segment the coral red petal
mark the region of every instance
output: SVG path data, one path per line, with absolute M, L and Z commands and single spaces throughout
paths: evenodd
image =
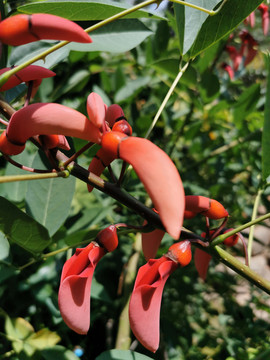
M 88 43 L 93 42 L 89 36 L 80 26 L 73 22 L 64 18 L 58 16 L 47 14 L 36 14 L 30 15 L 20 14 L 5 19 L 0 24 L 0 41 L 6 44 L 14 46 L 21 45 L 43 39 L 59 40 L 76 41 L 74 42 Z
M 154 231 L 147 233 L 142 233 L 142 249 L 144 256 L 147 261 L 151 259 L 155 258 L 158 249 L 163 238 L 165 234 L 164 230 L 156 229 Z
M 195 266 L 197 270 L 200 277 L 204 280 L 206 279 L 207 274 L 210 261 L 212 257 L 212 256 L 207 253 L 204 251 L 198 248 L 195 249 L 194 258 Z
M 167 232 L 175 239 L 179 238 L 183 221 L 185 202 L 184 190 L 180 176 L 175 166 L 167 154 L 150 141 L 142 138 L 132 137 L 126 137 L 121 142 L 119 146 L 119 157 L 131 164 L 140 179 L 153 202 L 155 208 L 159 213 L 162 222 Z
M 76 253 L 65 263 L 62 274 L 58 297 L 59 308 L 63 319 L 69 328 L 80 334 L 85 334 L 88 332 L 90 325 L 90 306 L 91 284 L 94 270 L 97 263 L 105 253 L 105 250 L 98 246 L 96 246 L 92 243 L 83 249 L 77 249 Z
M 88 170 L 98 176 L 100 176 L 103 172 L 104 170 L 116 157 L 110 153 L 106 152 L 102 147 L 101 149 L 99 149 L 97 153 L 92 160 L 88 168 Z M 92 191 L 94 187 L 92 185 L 88 184 L 87 185 L 88 191 L 90 192 Z
M 12 75 L 9 79 L 0 89 L 0 91 L 5 91 L 14 87 L 18 85 L 23 82 L 36 81 L 36 84 L 34 82 L 34 87 L 36 87 L 41 84 L 40 83 L 41 79 L 55 76 L 56 74 L 52 71 L 43 67 L 34 65 L 31 65 L 19 71 L 16 74 Z M 8 67 L 0 70 L 0 75 L 12 69 L 12 67 Z
M 131 329 L 136 337 L 144 347 L 153 352 L 155 352 L 159 345 L 159 335 L 160 311 L 162 295 L 165 284 L 170 274 L 177 269 L 178 265 L 174 261 L 162 258 L 155 260 L 151 260 L 139 269 L 132 294 L 129 306 L 129 316 Z M 155 282 L 150 282 L 152 277 Z M 149 279 L 149 274 L 151 275 Z
M 106 113 L 105 119 L 111 129 L 113 127 L 114 123 L 120 120 L 126 120 L 124 113 L 121 107 L 117 104 L 112 104 L 107 108 Z
M 0 151 L 7 154 L 12 155 L 17 154 L 24 150 L 25 143 L 29 138 L 35 135 L 59 135 L 72 136 L 93 142 L 98 143 L 101 141 L 101 133 L 84 115 L 77 111 L 60 104 L 50 103 L 36 103 L 23 108 L 14 113 L 11 118 L 8 126 L 5 132 L 0 136 Z
M 97 127 L 101 129 L 104 124 L 105 120 L 105 114 L 106 108 L 105 110 L 105 105 L 101 97 L 101 96 L 96 93 L 93 92 L 88 96 L 87 101 L 87 110 L 90 121 Z

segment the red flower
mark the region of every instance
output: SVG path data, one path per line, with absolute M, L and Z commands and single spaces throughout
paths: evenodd
M 158 259 L 152 259 L 146 264 L 139 269 L 132 294 L 129 306 L 129 316 L 131 328 L 137 339 L 150 351 L 155 352 L 159 345 L 159 333 L 160 311 L 162 295 L 165 284 L 169 276 L 180 266 L 185 266 L 191 261 L 191 248 L 189 240 L 185 240 L 171 246 L 167 254 Z
M 32 15 L 20 14 L 5 19 L 0 24 L 0 41 L 6 44 L 14 46 L 25 44 L 43 39 L 58 40 L 64 40 L 85 43 L 91 43 L 92 41 L 88 34 L 77 24 L 64 18 L 58 16 L 47 14 L 34 14 Z
M 65 322 L 71 329 L 80 334 L 85 334 L 88 332 L 90 325 L 90 299 L 92 278 L 96 266 L 98 262 L 106 253 L 114 250 L 118 244 L 118 240 L 115 226 L 112 225 L 98 233 L 96 240 L 96 242 L 91 242 L 87 247 L 80 249 L 76 249 L 75 253 L 64 265 L 62 272 L 59 290 L 58 299 L 59 307 L 62 317 Z
M 0 151 L 9 155 L 16 155 L 23 151 L 27 140 L 34 135 L 59 135 L 72 136 L 76 137 L 97 143 L 100 143 L 101 139 L 101 133 L 98 128 L 93 125 L 84 115 L 77 111 L 60 104 L 48 103 L 36 103 L 25 107 L 15 112 L 12 116 L 7 127 L 6 131 L 1 134 L 0 141 Z
M 269 26 L 269 18 L 268 5 L 264 4 L 259 5 L 258 10 L 260 10 L 262 19 L 262 26 L 264 35 L 266 36 L 268 32 Z
M 91 286 L 94 270 L 98 262 L 105 254 L 105 250 L 92 241 L 85 249 L 76 249 L 75 253 L 65 264 L 62 271 L 58 297 L 59 308 L 63 319 L 69 328 L 80 334 L 86 334 L 90 326 L 90 302 Z

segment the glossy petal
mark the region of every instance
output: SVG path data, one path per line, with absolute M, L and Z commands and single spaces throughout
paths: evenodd
M 70 147 L 68 142 L 65 136 L 61 135 L 40 135 L 39 138 L 43 146 L 48 149 L 56 148 L 57 147 L 66 150 L 70 150 Z
M 124 113 L 121 107 L 117 104 L 112 104 L 107 108 L 106 113 L 105 119 L 111 129 L 113 127 L 114 123 L 120 120 L 126 120 Z
M 88 168 L 88 170 L 98 176 L 100 176 L 103 172 L 104 170 L 116 157 L 110 153 L 106 152 L 102 147 L 101 149 L 99 149 L 97 153 L 93 158 Z M 92 185 L 88 184 L 87 185 L 88 191 L 90 192 L 92 191 L 94 187 Z
M 202 196 L 193 195 L 189 195 L 185 197 L 186 203 L 185 211 L 189 211 L 195 213 L 199 213 L 210 218 L 211 219 L 220 219 L 228 216 L 228 213 L 226 209 L 218 201 Z
M 76 41 L 74 42 L 88 43 L 93 42 L 89 36 L 80 26 L 73 22 L 64 18 L 58 16 L 47 14 L 36 14 L 30 15 L 20 14 L 5 19 L 0 24 L 0 41 L 6 44 L 16 46 L 32 42 L 43 39 L 59 40 Z
M 7 82 L 0 88 L 0 91 L 5 91 L 14 87 L 24 82 L 34 81 L 33 87 L 37 87 L 39 84 L 40 86 L 41 79 L 51 77 L 56 75 L 54 72 L 48 69 L 44 68 L 40 66 L 32 65 L 29 66 L 19 71 L 15 74 L 11 76 Z M 1 75 L 7 71 L 12 69 L 11 67 L 7 67 L 0 70 L 0 75 Z
M 31 137 L 35 135 L 50 135 L 54 134 L 59 135 L 72 136 L 93 142 L 99 143 L 101 140 L 101 133 L 84 115 L 77 111 L 60 104 L 48 103 L 36 103 L 23 108 L 14 113 L 11 118 L 8 126 L 5 132 L 0 136 L 0 151 L 7 154 L 12 155 L 22 152 L 25 146 L 25 142 Z
M 159 334 L 160 312 L 161 302 L 164 286 L 170 274 L 177 269 L 178 264 L 164 256 L 162 258 L 154 260 L 153 259 L 139 269 L 132 294 L 129 306 L 129 316 L 131 329 L 136 337 L 140 342 L 144 346 L 150 351 L 155 352 L 159 345 Z
M 155 258 L 158 249 L 163 238 L 165 234 L 164 230 L 156 229 L 154 231 L 146 233 L 142 233 L 142 249 L 144 256 L 147 261 L 151 259 Z
M 101 97 L 101 96 L 96 93 L 93 92 L 88 96 L 87 101 L 87 109 L 88 115 L 90 120 L 96 127 L 101 128 L 103 127 L 105 120 L 105 113 L 106 107 Z
M 85 334 L 88 332 L 90 325 L 90 302 L 91 284 L 94 270 L 98 262 L 105 253 L 105 250 L 100 247 L 96 244 L 92 242 L 85 249 L 77 249 L 75 254 L 66 262 L 63 268 L 62 273 L 58 297 L 59 308 L 64 321 L 71 329 L 80 334 Z
M 195 266 L 197 270 L 200 277 L 204 280 L 206 279 L 208 269 L 210 261 L 212 257 L 212 256 L 207 253 L 204 251 L 198 248 L 196 248 L 194 254 L 194 258 Z
M 102 140 L 102 146 L 105 150 L 114 154 L 121 159 L 131 164 L 140 179 L 153 202 L 155 208 L 159 214 L 162 222 L 166 230 L 174 239 L 178 239 L 180 235 L 183 220 L 185 204 L 184 190 L 180 176 L 175 166 L 167 154 L 150 141 L 142 138 L 125 136 L 124 134 L 117 132 L 111 132 L 103 135 Z

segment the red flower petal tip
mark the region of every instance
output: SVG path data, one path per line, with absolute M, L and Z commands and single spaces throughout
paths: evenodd
M 87 109 L 88 115 L 90 120 L 96 127 L 101 128 L 104 126 L 105 120 L 105 115 L 106 107 L 101 97 L 101 96 L 96 93 L 92 92 L 93 93 L 90 93 L 87 99 Z
M 192 258 L 191 245 L 189 240 L 185 240 L 180 242 L 179 242 L 172 245 L 169 249 L 167 254 L 165 255 L 167 256 L 174 261 L 178 263 L 182 267 L 187 266 L 190 262 Z
M 167 154 L 158 147 L 148 140 L 136 137 L 129 137 L 122 133 L 112 131 L 103 135 L 102 140 L 102 148 L 132 165 L 135 171 L 142 182 L 161 218 L 161 220 L 166 230 L 174 239 L 178 239 L 180 235 L 184 214 L 185 201 L 183 185 L 179 174 L 175 166 Z
M 5 91 L 10 89 L 24 82 L 34 81 L 34 82 L 33 86 L 36 87 L 40 85 L 40 80 L 46 78 L 55 76 L 56 74 L 52 71 L 43 67 L 34 65 L 31 65 L 17 72 L 17 73 L 11 76 L 8 80 L 0 89 L 0 91 Z M 8 67 L 0 70 L 0 75 L 12 69 L 12 67 Z
M 113 131 L 115 131 L 123 133 L 129 136 L 133 135 L 132 134 L 132 128 L 129 123 L 125 120 L 119 120 L 113 125 L 112 130 Z
M 228 216 L 229 215 L 226 209 L 218 201 L 203 196 L 189 195 L 185 197 L 186 203 L 185 211 L 189 211 L 195 213 L 199 213 L 211 219 L 220 219 Z
M 227 247 L 232 247 L 236 245 L 239 239 L 239 235 L 237 234 L 235 234 L 230 236 L 224 240 L 224 245 L 229 246 Z M 231 227 L 230 229 L 226 229 L 223 233 L 224 234 L 228 232 L 233 230 Z
M 205 280 L 207 275 L 209 264 L 212 258 L 212 256 L 204 251 L 198 248 L 196 248 L 194 254 L 194 260 L 195 266 L 201 279 Z
M 106 251 L 111 252 L 116 249 L 118 245 L 118 241 L 117 230 L 115 225 L 110 225 L 110 226 L 106 228 L 99 232 L 96 238 L 96 240 Z
M 117 104 L 112 104 L 107 108 L 106 113 L 105 120 L 108 124 L 110 128 L 112 128 L 115 122 L 122 120 L 126 120 L 124 113 L 121 107 Z
M 90 325 L 90 304 L 91 284 L 94 270 L 98 262 L 105 253 L 105 250 L 97 245 L 96 243 L 92 242 L 86 248 L 80 249 L 76 249 L 75 253 L 64 265 L 61 278 L 58 297 L 59 308 L 63 319 L 68 327 L 79 334 L 85 334 L 88 332 Z
M 14 46 L 21 45 L 43 39 L 60 40 L 72 41 L 76 42 L 87 43 L 93 42 L 89 36 L 80 26 L 73 22 L 64 18 L 58 16 L 47 14 L 36 14 L 30 15 L 20 14 L 5 19 L 0 24 L 0 41 L 3 43 Z
M 162 295 L 165 284 L 170 274 L 178 268 L 178 264 L 164 256 L 159 259 L 152 259 L 146 264 L 139 269 L 130 301 L 129 308 L 129 316 L 131 329 L 136 337 L 144 347 L 153 352 L 157 350 L 159 346 L 159 333 L 160 311 Z
M 163 237 L 164 237 L 165 233 L 164 231 L 159 229 L 155 229 L 154 231 L 147 233 L 142 233 L 142 249 L 144 256 L 147 261 L 151 259 L 155 258 L 156 254 L 161 242 Z

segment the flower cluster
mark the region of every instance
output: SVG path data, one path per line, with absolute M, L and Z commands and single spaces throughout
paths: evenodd
M 155 352 L 159 345 L 159 314 L 163 289 L 168 278 L 177 268 L 188 265 L 192 256 L 190 239 L 179 241 L 184 219 L 190 219 L 199 214 L 207 218 L 207 236 L 202 234 L 196 243 L 205 246 L 221 232 L 228 216 L 226 209 L 216 200 L 194 195 L 185 196 L 181 178 L 174 164 L 165 152 L 148 140 L 132 136 L 132 128 L 126 119 L 122 109 L 117 103 L 107 107 L 99 95 L 93 92 L 87 97 L 86 106 L 88 117 L 77 111 L 66 106 L 54 103 L 39 103 L 29 104 L 43 78 L 54 76 L 54 72 L 35 65 L 30 65 L 11 76 L 1 88 L 0 91 L 6 91 L 24 82 L 29 86 L 25 105 L 11 116 L 5 130 L 0 137 L 0 151 L 6 156 L 17 155 L 23 151 L 28 140 L 33 140 L 45 153 L 53 149 L 70 149 L 66 136 L 76 137 L 95 144 L 100 144 L 100 148 L 89 165 L 88 171 L 98 176 L 116 159 L 120 159 L 125 163 L 131 164 L 143 184 L 153 203 L 155 211 L 159 214 L 163 228 L 142 235 L 142 247 L 147 263 L 139 269 L 130 301 L 129 313 L 131 329 L 139 341 L 148 349 Z M 83 248 L 76 249 L 75 253 L 64 265 L 59 286 L 59 308 L 64 321 L 71 329 L 80 334 L 87 334 L 90 324 L 90 304 L 91 284 L 94 271 L 100 259 L 108 252 L 115 250 L 118 244 L 117 228 L 121 225 L 112 225 L 99 232 L 95 240 Z M 15 46 L 43 39 L 52 39 L 90 43 L 91 39 L 83 29 L 73 22 L 52 15 L 43 14 L 17 15 L 0 22 L 0 42 Z M 201 277 L 205 279 L 210 255 L 199 249 L 195 250 L 195 264 Z M 154 259 L 165 231 L 176 241 L 160 259 Z M 241 34 L 243 42 L 240 55 L 245 57 L 246 64 L 254 54 L 253 46 L 247 34 Z M 220 228 L 209 231 L 209 219 L 224 219 Z M 12 69 L 5 68 L 0 71 L 0 75 Z M 236 240 L 230 239 L 227 245 L 233 245 Z M 89 193 L 93 190 L 93 186 L 88 184 Z M 236 68 L 237 54 L 235 54 L 234 60 Z
M 225 50 L 228 54 L 230 59 L 230 63 L 223 62 L 221 66 L 228 74 L 231 80 L 234 78 L 235 74 L 239 69 L 241 67 L 245 67 L 252 62 L 257 54 L 259 44 L 250 33 L 246 30 L 242 30 L 237 36 L 231 35 L 225 47 Z M 262 4 L 256 9 L 260 11 L 262 20 L 262 27 L 264 35 L 266 36 L 268 32 L 269 28 L 269 10 L 268 5 Z M 255 25 L 255 12 L 253 12 L 245 19 L 245 24 L 254 27 Z M 240 47 L 231 44 L 232 41 L 235 41 L 236 43 L 240 42 Z

